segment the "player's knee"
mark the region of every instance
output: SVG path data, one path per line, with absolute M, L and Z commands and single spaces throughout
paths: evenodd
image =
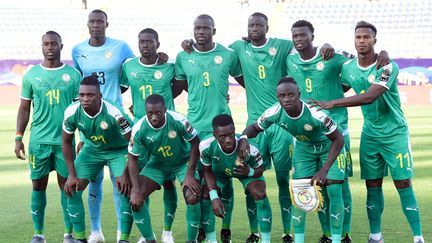
M 412 184 L 410 179 L 405 179 L 403 180 L 394 180 L 394 184 L 397 189 L 402 189 L 406 188 L 411 187 Z
M 166 190 L 171 190 L 175 189 L 175 182 L 174 180 L 172 181 L 165 181 L 163 185 L 165 191 Z
M 256 190 L 252 193 L 252 197 L 253 196 L 255 201 L 261 200 L 265 198 L 266 198 L 266 191 L 264 190 Z
M 184 197 L 186 202 L 186 204 L 190 205 L 194 205 L 200 202 L 201 198 L 201 192 L 198 194 L 196 194 L 192 193 L 192 191 L 186 188 L 185 188 L 183 192 L 184 193 Z

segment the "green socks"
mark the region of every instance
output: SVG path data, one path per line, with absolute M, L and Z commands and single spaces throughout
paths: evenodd
M 344 220 L 344 203 L 342 195 L 342 184 L 333 184 L 327 186 L 327 190 L 328 196 L 330 200 L 330 205 L 329 209 L 330 217 L 330 226 L 331 236 L 333 240 L 333 242 L 340 242 L 341 237 L 342 233 L 342 227 Z M 339 241 L 338 241 L 334 239 L 339 239 Z
M 142 236 L 147 240 L 154 240 L 154 236 L 152 228 L 150 215 L 149 210 L 149 198 L 147 198 L 144 203 L 143 207 L 137 212 L 132 211 L 134 222 L 138 228 Z
M 372 188 L 367 188 L 367 198 L 366 205 L 368 218 L 370 226 L 370 233 L 372 234 L 377 233 L 381 233 L 381 218 L 384 207 L 384 198 L 383 194 L 382 187 L 374 187 Z
M 215 215 L 213 214 L 211 201 L 208 199 L 201 199 L 200 204 L 201 202 L 201 226 L 206 234 L 213 233 L 215 232 Z
M 174 220 L 177 207 L 178 198 L 177 194 L 177 190 L 174 188 L 171 190 L 164 189 L 163 193 L 164 211 L 164 230 L 167 231 L 171 231 L 173 222 Z
M 44 217 L 46 205 L 46 191 L 37 191 L 33 190 L 31 196 L 31 211 L 32 219 L 34 227 L 35 234 L 38 234 L 43 235 L 44 233 Z
M 402 207 L 404 213 L 408 221 L 414 236 L 421 236 L 422 234 L 422 229 L 419 210 L 415 195 L 412 187 L 406 187 L 408 188 L 401 189 L 397 189 L 397 190 L 399 194 Z
M 327 189 L 327 187 L 322 187 L 321 192 L 323 199 L 323 204 L 322 208 L 318 208 L 317 215 L 318 213 L 318 217 L 322 230 L 323 234 L 327 236 L 328 237 L 330 237 L 331 233 L 330 232 L 330 224 L 329 199 Z
M 75 231 L 74 237 L 77 239 L 81 240 L 82 239 L 86 239 L 85 222 L 85 214 L 83 202 L 82 197 L 83 191 L 77 191 L 75 192 L 74 192 L 73 196 L 68 198 L 67 203 L 68 209 L 68 213 L 74 229 Z
M 220 198 L 223 203 L 225 211 L 225 216 L 222 220 L 222 229 L 230 229 L 230 225 L 232 220 L 232 216 L 234 204 L 234 192 L 232 183 L 232 179 L 230 179 L 231 183 L 229 183 L 223 188 L 222 189 L 221 194 L 221 198 Z
M 352 200 L 350 188 L 348 180 L 346 180 L 342 185 L 342 193 L 344 205 L 344 218 L 342 230 L 342 235 L 345 236 L 346 234 L 350 235 L 351 233 L 351 229 L 352 209 Z
M 133 221 L 133 216 L 131 211 L 131 207 L 130 207 L 128 198 L 121 194 L 120 195 L 120 207 L 121 215 L 120 222 L 121 220 L 120 231 L 121 231 L 120 240 L 125 240 L 126 242 L 129 238 L 131 232 Z
M 290 196 L 289 185 L 289 172 L 280 172 L 276 171 L 276 179 L 279 189 L 279 203 L 281 211 L 281 216 L 283 228 L 283 233 L 286 234 L 290 234 L 291 228 L 291 208 L 292 204 Z
M 258 233 L 258 228 L 257 211 L 257 206 L 254 199 L 249 193 L 250 192 L 246 191 L 246 200 L 247 212 L 249 223 L 251 233 Z
M 292 224 L 294 228 L 294 235 L 295 243 L 304 243 L 304 237 L 306 218 L 306 212 L 304 212 L 300 210 L 294 206 L 293 208 L 292 206 Z
M 65 190 L 60 190 L 61 200 L 61 204 L 63 211 L 63 216 L 65 229 L 64 232 L 66 234 L 72 234 L 73 227 L 68 213 L 67 206 L 67 197 L 64 191 Z
M 198 203 L 194 205 L 187 204 L 186 207 L 186 213 L 187 233 L 187 241 L 191 241 L 195 242 L 197 238 L 200 224 L 201 214 L 200 203 Z
M 267 197 L 264 197 L 266 198 L 256 201 L 255 201 L 257 208 L 257 215 L 259 222 L 260 230 L 261 234 L 263 237 L 262 241 L 270 241 L 270 235 L 272 224 L 272 212 L 271 207 L 269 201 Z M 268 239 L 264 239 L 264 235 L 268 235 Z

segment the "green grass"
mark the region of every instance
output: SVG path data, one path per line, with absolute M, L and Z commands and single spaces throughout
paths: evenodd
M 33 232 L 29 206 L 31 187 L 28 170 L 27 163 L 16 159 L 13 152 L 16 112 L 17 106 L 0 106 L 2 113 L 0 121 L 0 195 L 4 195 L 0 199 L 0 242 L 27 242 L 31 239 Z M 423 230 L 426 240 L 432 240 L 432 212 L 429 207 L 432 203 L 432 189 L 428 185 L 432 168 L 431 158 L 432 154 L 432 110 L 430 106 L 412 106 L 403 108 L 409 124 L 413 149 L 415 168 L 414 186 L 421 211 Z M 355 174 L 351 181 L 351 186 L 353 198 L 353 215 L 352 234 L 354 242 L 365 242 L 369 232 L 365 206 L 366 192 L 363 181 L 359 180 L 358 150 L 362 119 L 359 109 L 350 109 L 350 122 L 351 142 Z M 383 232 L 386 242 L 395 243 L 401 243 L 412 242 L 411 231 L 402 212 L 398 195 L 390 178 L 386 178 L 384 183 L 385 205 L 383 216 Z M 62 215 L 60 209 L 60 196 L 56 183 L 55 174 L 52 173 L 47 193 L 48 203 L 46 211 L 46 236 L 49 242 L 61 242 L 63 231 Z M 246 213 L 244 196 L 240 183 L 235 181 L 235 202 L 234 215 L 232 224 L 233 242 L 243 242 L 249 232 Z M 112 198 L 112 188 L 110 182 L 105 178 L 102 223 L 107 242 L 115 242 L 116 222 Z M 267 171 L 265 175 L 267 180 L 267 192 L 273 207 L 273 222 L 272 237 L 275 242 L 279 242 L 282 230 L 277 196 L 278 192 L 273 171 Z M 162 192 L 157 190 L 151 198 L 152 223 L 156 234 L 159 238 L 163 225 L 163 207 L 161 202 Z M 183 242 L 185 238 L 185 207 L 181 196 L 173 229 L 177 242 Z M 306 242 L 316 242 L 321 233 L 316 214 L 312 213 L 308 215 L 306 230 Z M 245 108 L 240 106 L 232 106 L 233 116 L 236 121 L 246 121 L 246 116 Z M 135 226 L 130 241 L 135 243 L 138 238 L 138 232 Z M 245 123 L 237 123 L 238 133 L 244 128 Z M 186 107 L 179 107 L 179 111 L 184 111 Z M 221 228 L 218 219 L 217 230 Z M 28 132 L 25 137 L 26 145 L 28 137 Z

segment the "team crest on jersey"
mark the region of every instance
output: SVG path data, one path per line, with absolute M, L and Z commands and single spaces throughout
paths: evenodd
M 221 64 L 223 60 L 224 59 L 220 56 L 216 56 L 214 59 L 214 62 L 217 64 Z
M 323 62 L 319 62 L 316 64 L 316 68 L 318 71 L 322 71 L 323 70 L 325 66 Z
M 375 79 L 375 76 L 372 74 L 368 76 L 368 82 L 373 83 L 374 83 Z
M 275 56 L 277 53 L 277 49 L 273 47 L 270 47 L 268 51 L 268 52 L 271 56 Z
M 305 124 L 304 127 L 305 130 L 308 131 L 312 131 L 313 129 L 313 127 L 309 124 Z
M 108 127 L 108 123 L 104 121 L 103 120 L 100 124 L 100 127 L 104 130 L 106 130 Z
M 176 138 L 177 134 L 176 131 L 172 131 L 174 130 L 170 131 L 169 130 L 168 137 L 172 139 Z
M 71 78 L 70 75 L 65 73 L 65 75 L 64 73 L 62 77 L 63 81 L 67 82 L 70 81 Z
M 110 51 L 106 51 L 104 55 L 106 59 L 110 59 L 112 56 L 112 52 Z
M 163 73 L 161 71 L 157 70 L 156 72 L 155 70 L 153 77 L 154 75 L 154 78 L 158 80 L 162 78 L 163 77 Z

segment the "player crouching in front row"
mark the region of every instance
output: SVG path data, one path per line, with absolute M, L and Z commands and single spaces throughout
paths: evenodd
M 224 114 L 216 116 L 212 121 L 213 129 L 213 136 L 206 139 L 201 142 L 199 147 L 201 155 L 201 160 L 206 184 L 202 190 L 203 193 L 202 198 L 211 198 L 213 213 L 217 216 L 223 218 L 225 213 L 223 204 L 218 195 L 218 191 L 220 192 L 231 178 L 238 178 L 243 185 L 244 189 L 248 191 L 253 197 L 257 205 L 257 212 L 262 239 L 263 243 L 269 243 L 272 223 L 272 213 L 269 201 L 266 194 L 266 187 L 264 177 L 262 176 L 264 169 L 262 165 L 263 163 L 261 156 L 256 146 L 250 145 L 250 155 L 242 157 L 238 156 L 237 149 L 240 136 L 235 134 L 235 129 L 233 120 L 231 116 Z

